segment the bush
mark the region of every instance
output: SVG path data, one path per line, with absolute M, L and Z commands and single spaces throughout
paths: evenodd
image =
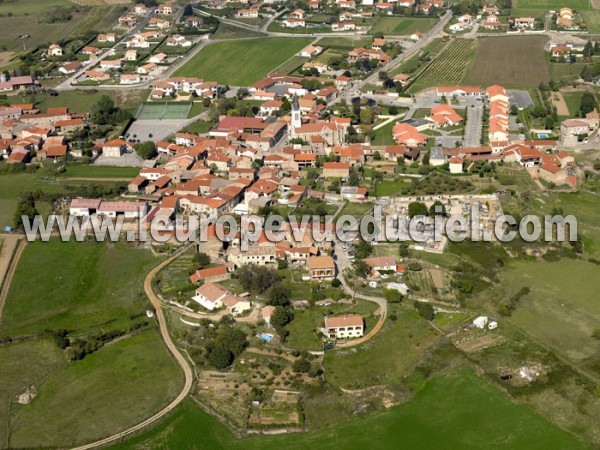
M 331 284 L 333 288 L 337 288 L 341 287 L 342 283 L 339 279 L 335 278 L 337 279 L 332 280 Z
M 435 315 L 433 307 L 430 303 L 422 302 L 417 302 L 419 301 L 415 302 L 415 308 L 418 312 L 421 317 L 429 321 L 433 320 Z

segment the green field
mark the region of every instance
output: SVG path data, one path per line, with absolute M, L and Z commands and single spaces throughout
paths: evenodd
M 358 47 L 366 47 L 371 45 L 373 39 L 369 37 L 365 37 L 355 38 L 353 35 L 352 38 L 336 37 L 328 37 L 322 38 L 318 41 L 317 45 L 324 47 L 332 47 L 337 48 L 352 49 Z
M 110 323 L 113 328 L 116 320 L 128 320 L 128 315 L 145 312 L 147 301 L 143 292 L 143 277 L 157 261 L 148 250 L 133 250 L 123 245 L 106 244 L 87 241 L 81 243 L 52 240 L 46 243 L 38 241 L 29 243 L 19 262 L 0 323 L 0 335 L 19 335 L 38 332 L 45 329 L 77 329 L 98 328 Z
M 175 396 L 181 387 L 181 379 L 176 364 L 172 360 L 157 331 L 150 330 L 109 346 L 75 363 L 69 364 L 55 354 L 55 349 L 48 352 L 55 357 L 52 362 L 55 369 L 41 376 L 38 395 L 29 405 L 16 407 L 11 416 L 10 448 L 30 447 L 65 447 L 84 443 L 109 435 L 133 425 L 148 417 L 165 405 Z M 24 374 L 30 370 L 30 366 L 24 366 L 28 354 L 20 352 L 18 362 L 14 370 L 17 380 L 9 380 L 16 384 L 21 381 L 21 388 L 31 383 Z M 40 364 L 50 357 L 45 354 L 40 360 Z M 56 368 L 60 360 L 61 366 Z
M 580 110 L 580 106 L 581 98 L 584 92 L 563 92 L 562 95 L 568 107 L 571 116 L 575 116 L 575 114 Z
M 388 308 L 388 315 L 395 313 L 399 319 L 395 321 L 386 320 L 384 326 L 368 343 L 349 350 L 342 349 L 326 353 L 324 364 L 326 368 L 326 378 L 330 383 L 349 389 L 361 389 L 369 386 L 380 385 L 396 382 L 409 373 L 410 369 L 427 349 L 439 339 L 438 335 L 417 313 L 413 308 L 404 308 L 390 304 Z M 385 371 L 381 371 L 380 367 L 386 367 Z
M 384 180 L 377 183 L 375 192 L 375 196 L 380 197 L 392 196 L 396 194 L 403 188 L 410 184 L 403 181 Z
M 591 336 L 594 330 L 599 328 L 600 320 L 600 305 L 597 301 L 597 294 L 600 290 L 600 279 L 596 276 L 599 269 L 596 265 L 582 261 L 564 259 L 557 262 L 516 262 L 502 275 L 503 281 L 508 290 L 507 295 L 513 295 L 524 286 L 529 286 L 532 290 L 531 298 L 521 301 L 511 317 L 512 321 L 545 344 L 564 354 L 574 361 L 579 362 L 597 355 L 597 343 Z
M 371 29 L 370 34 L 382 33 L 386 36 L 391 35 L 409 35 L 416 32 L 420 32 L 425 33 L 431 29 L 438 20 L 434 18 L 417 18 L 395 17 L 377 17 L 375 23 Z
M 139 174 L 139 168 L 125 167 L 95 166 L 89 165 L 69 165 L 66 171 L 63 175 L 67 177 L 96 178 L 102 179 L 103 178 L 133 178 Z
M 311 42 L 311 39 L 299 38 L 266 38 L 232 42 L 221 42 L 210 45 L 203 49 L 175 73 L 175 76 L 195 76 L 221 83 L 239 86 L 247 86 L 259 80 Z
M 156 262 L 150 251 L 134 249 L 123 244 L 83 243 L 64 243 L 54 240 L 48 243 L 36 242 L 28 244 L 18 264 L 0 323 L 0 335 L 15 337 L 27 334 L 30 340 L 23 343 L 3 344 L 0 348 L 0 434 L 3 445 L 12 448 L 69 447 L 103 437 L 133 425 L 151 415 L 170 401 L 182 386 L 178 368 L 165 347 L 154 322 L 146 319 L 144 312 L 148 304 L 142 289 L 144 276 Z M 125 334 L 77 361 L 68 363 L 65 353 L 44 336 L 45 330 L 68 329 L 70 337 L 84 338 L 98 331 L 125 330 Z M 32 387 L 37 388 L 37 395 L 29 405 L 10 404 L 10 399 Z M 136 323 L 141 326 L 131 328 Z
M 20 103 L 34 103 L 36 107 L 43 111 L 50 107 L 68 107 L 70 111 L 77 112 L 89 112 L 94 104 L 98 102 L 99 98 L 104 95 L 111 97 L 115 101 L 115 105 L 134 111 L 140 105 L 142 98 L 147 97 L 147 90 L 129 90 L 125 93 L 115 93 L 111 91 L 77 90 L 70 90 L 68 91 L 60 91 L 58 96 L 51 96 L 44 93 L 36 95 L 21 95 L 9 96 L 5 101 L 11 104 Z
M 192 108 L 192 103 L 172 102 L 148 102 L 140 105 L 136 113 L 136 119 L 143 120 L 184 119 L 188 118 L 188 117 Z
M 8 14 L 19 15 L 25 15 L 41 13 L 53 8 L 58 7 L 66 8 L 76 6 L 71 0 L 45 0 L 41 1 L 37 0 L 17 0 L 15 1 L 5 1 L 0 6 L 0 13 L 4 15 Z
M 349 421 L 308 433 L 297 433 L 236 439 L 226 427 L 191 401 L 185 402 L 171 415 L 157 427 L 114 447 L 118 449 L 172 448 L 185 449 L 193 448 L 266 450 L 286 448 L 293 449 L 315 448 L 390 449 L 406 448 L 411 450 L 428 449 L 526 449 L 530 450 L 563 449 L 583 449 L 587 447 L 571 435 L 555 426 L 525 406 L 513 402 L 503 393 L 467 369 L 460 369 L 430 381 L 410 402 L 376 413 L 358 415 Z M 379 366 L 381 372 L 387 366 Z
M 592 33 L 596 33 L 600 32 L 600 11 L 596 10 L 591 10 L 583 12 L 583 18 L 587 25 L 588 31 Z
M 590 2 L 587 0 L 570 0 L 566 2 L 559 0 L 513 0 L 513 6 L 515 7 L 527 9 L 536 9 L 553 10 L 557 11 L 566 6 L 576 10 L 586 10 L 590 8 Z

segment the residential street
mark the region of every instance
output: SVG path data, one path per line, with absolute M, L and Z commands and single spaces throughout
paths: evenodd
M 483 115 L 483 106 L 479 105 L 474 107 L 467 107 L 467 119 L 465 128 L 464 141 L 464 147 L 475 147 L 481 144 L 482 121 Z

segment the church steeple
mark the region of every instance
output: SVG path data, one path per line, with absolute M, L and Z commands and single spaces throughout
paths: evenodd
M 297 129 L 302 126 L 302 115 L 299 104 L 297 95 L 295 94 L 293 98 L 292 106 L 291 111 L 291 137 L 293 138 L 297 137 Z

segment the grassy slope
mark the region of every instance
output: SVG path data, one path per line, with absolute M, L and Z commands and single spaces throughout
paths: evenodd
M 0 334 L 16 335 L 36 332 L 46 329 L 82 329 L 99 326 L 121 318 L 126 319 L 130 314 L 144 311 L 146 302 L 142 297 L 144 276 L 156 262 L 149 251 L 139 250 L 132 251 L 123 245 L 99 244 L 89 241 L 81 243 L 64 243 L 56 240 L 46 243 L 38 242 L 30 243 L 22 256 L 13 280 L 0 325 Z
M 357 417 L 351 421 L 309 433 L 294 434 L 266 437 L 255 437 L 241 440 L 235 439 L 225 427 L 189 400 L 172 415 L 154 429 L 114 447 L 118 449 L 145 448 L 177 448 L 181 449 L 202 448 L 254 449 L 311 448 L 396 449 L 400 448 L 421 449 L 506 449 L 521 448 L 530 450 L 539 449 L 577 449 L 586 447 L 572 436 L 556 427 L 524 406 L 517 404 L 469 370 L 461 369 L 431 381 L 409 402 L 386 411 Z
M 509 294 L 514 294 L 524 285 L 532 288 L 532 297 L 522 301 L 512 316 L 512 320 L 523 329 L 575 361 L 579 361 L 597 355 L 597 345 L 591 335 L 600 323 L 600 305 L 597 301 L 597 294 L 600 290 L 600 280 L 597 276 L 598 266 L 582 261 L 564 259 L 557 262 L 519 262 L 512 264 L 503 275 L 504 285 L 509 287 Z
M 70 177 L 104 178 L 132 178 L 139 174 L 139 168 L 123 167 L 97 166 L 69 165 L 63 176 Z
M 117 343 L 89 356 L 74 364 L 67 365 L 50 375 L 41 386 L 38 397 L 29 405 L 20 409 L 12 419 L 11 447 L 65 446 L 97 439 L 133 425 L 151 415 L 171 400 L 181 387 L 177 366 L 169 356 L 157 331 L 151 330 Z
M 202 50 L 192 59 L 176 72 L 174 76 L 197 76 L 205 79 L 233 85 L 249 85 L 257 81 L 289 58 L 295 53 L 310 43 L 311 39 L 300 38 L 296 39 L 286 38 L 271 38 L 231 42 L 222 42 L 210 45 Z M 240 70 L 241 66 L 245 70 Z

